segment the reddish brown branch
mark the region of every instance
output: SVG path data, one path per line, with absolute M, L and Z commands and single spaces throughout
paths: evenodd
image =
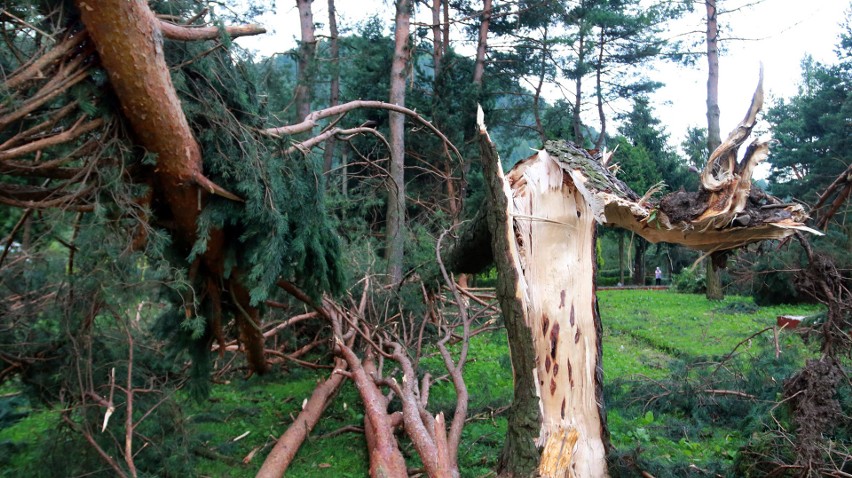
M 338 391 L 345 378 L 343 374 L 336 372 L 346 370 L 346 361 L 338 360 L 335 369 L 325 381 L 317 386 L 303 407 L 297 418 L 279 439 L 267 457 L 257 474 L 256 478 L 279 478 L 284 474 L 299 448 L 315 426 L 330 401 Z
M 44 86 L 40 91 L 10 113 L 0 118 L 0 130 L 31 113 L 41 106 L 54 99 L 66 90 L 84 79 L 88 76 L 88 72 L 84 70 L 76 73 L 68 78 L 64 78 L 60 81 L 52 80 L 49 84 Z
M 350 139 L 354 136 L 360 134 L 370 134 L 375 136 L 390 150 L 390 145 L 385 137 L 374 128 L 365 127 L 361 127 L 346 129 L 342 129 L 333 127 L 316 136 L 301 142 L 296 143 L 286 150 L 284 154 L 291 154 L 298 150 L 307 151 L 319 144 L 335 137 L 340 137 L 344 140 Z
M 82 428 L 68 417 L 66 414 L 62 414 L 62 418 L 69 426 L 71 428 L 81 434 L 103 460 L 112 468 L 116 475 L 122 478 L 128 478 L 128 476 L 111 456 L 103 450 L 94 439 L 89 431 Z
M 733 390 L 724 390 L 712 389 L 708 389 L 703 391 L 705 393 L 715 395 L 724 395 L 735 396 L 752 400 L 757 400 L 756 396 L 744 392 Z
M 64 117 L 76 108 L 78 105 L 77 101 L 72 101 L 60 109 L 55 111 L 49 119 L 39 124 L 17 134 L 0 145 L 0 150 L 5 150 L 13 146 L 25 138 L 37 133 L 51 129 L 56 122 Z
M 4 242 L 4 248 L 2 254 L 0 254 L 0 267 L 1 267 L 7 256 L 10 251 L 15 236 L 21 227 L 27 220 L 32 213 L 33 209 L 29 208 L 24 211 L 19 219 L 13 227 Z
M 5 86 L 8 89 L 13 89 L 32 79 L 40 78 L 44 76 L 43 70 L 64 56 L 78 46 L 86 36 L 86 31 L 82 31 L 70 36 L 43 55 L 31 63 L 21 67 L 6 81 Z
M 833 181 L 820 196 L 817 203 L 813 209 L 818 209 L 822 207 L 833 194 L 838 193 L 827 211 L 821 215 L 817 225 L 818 228 L 825 229 L 831 218 L 835 215 L 842 205 L 849 198 L 852 193 L 852 164 Z
M 387 401 L 380 391 L 356 354 L 340 338 L 336 337 L 336 345 L 341 355 L 349 365 L 351 369 L 352 378 L 363 400 L 365 413 L 365 432 L 368 439 L 370 458 L 370 473 L 372 477 L 389 476 L 407 476 L 405 462 L 393 433 L 393 427 L 387 412 Z
M 264 338 L 268 338 L 274 335 L 279 331 L 299 322 L 309 319 L 314 318 L 320 315 L 316 312 L 310 312 L 295 316 L 281 323 L 276 325 L 263 333 Z
M 105 120 L 98 118 L 80 125 L 81 121 L 76 123 L 67 131 L 22 145 L 5 151 L 0 151 L 0 161 L 8 160 L 41 150 L 45 148 L 61 144 L 72 140 L 103 125 Z M 46 166 L 41 165 L 42 168 Z

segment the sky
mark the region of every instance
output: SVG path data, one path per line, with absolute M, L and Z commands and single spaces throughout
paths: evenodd
M 757 81 L 760 63 L 764 65 L 764 85 L 769 104 L 775 98 L 786 98 L 796 94 L 801 75 L 800 62 L 807 53 L 819 61 L 831 64 L 835 59 L 834 49 L 841 31 L 840 25 L 852 3 L 848 0 L 766 0 L 760 1 L 738 0 L 719 0 L 720 11 L 724 11 L 726 5 L 741 5 L 752 2 L 756 5 L 720 16 L 724 51 L 720 58 L 720 123 L 723 137 L 737 125 L 747 111 Z M 650 66 L 650 78 L 666 84 L 651 96 L 658 117 L 670 136 L 670 143 L 677 147 L 689 126 L 706 127 L 706 99 L 707 61 L 703 59 L 691 67 L 660 62 Z M 294 47 L 299 36 L 298 14 L 293 1 L 278 3 L 277 11 L 268 13 L 258 20 L 270 31 L 265 36 L 240 39 L 240 44 L 263 55 L 286 51 Z M 391 26 L 394 15 L 393 3 L 388 0 L 336 0 L 338 23 L 342 28 L 351 27 L 375 14 Z M 704 30 L 702 9 L 672 25 L 668 33 L 676 39 L 686 32 Z M 327 2 L 320 0 L 313 3 L 314 21 L 321 24 L 317 34 L 327 34 Z M 475 45 L 463 41 L 463 35 L 457 32 L 453 46 L 462 53 L 473 55 Z M 417 19 L 427 22 L 431 19 L 430 13 L 420 5 Z M 598 122 L 592 111 L 586 121 L 593 125 Z M 555 101 L 558 89 L 552 88 L 549 99 Z M 724 41 L 732 37 L 745 39 Z M 612 109 L 607 116 L 614 116 Z M 626 103 L 621 108 L 630 106 Z

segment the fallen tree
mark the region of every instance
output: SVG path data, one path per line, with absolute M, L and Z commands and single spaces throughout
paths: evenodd
M 475 221 L 459 236 L 477 238 L 469 242 L 457 241 L 450 257 L 476 257 L 476 261 L 456 263 L 459 269 L 470 273 L 475 265 L 491 262 L 482 258 L 483 237 L 490 237 L 492 259 L 498 270 L 498 294 L 509 337 L 515 382 L 515 393 L 501 465 L 503 474 L 526 477 L 535 472 L 546 477 L 583 476 L 607 476 L 606 454 L 609 448 L 602 393 L 601 326 L 595 294 L 595 227 L 599 224 L 628 229 L 651 241 L 676 243 L 710 253 L 728 251 L 756 241 L 784 238 L 797 231 L 813 231 L 804 225 L 807 215 L 799 204 L 783 204 L 750 184 L 754 168 L 767 157 L 768 142 L 755 140 L 746 149 L 743 160 L 737 161 L 737 152 L 750 135 L 763 101 L 762 76 L 745 118 L 711 156 L 701 176 L 701 189 L 696 192 L 677 191 L 654 202 L 654 188 L 640 197 L 615 176 L 614 167 L 607 167 L 612 154 L 591 154 L 567 141 L 549 141 L 544 148 L 504 173 L 480 114 L 479 122 L 481 153 L 488 191 L 486 212 L 487 232 L 482 231 L 483 221 Z

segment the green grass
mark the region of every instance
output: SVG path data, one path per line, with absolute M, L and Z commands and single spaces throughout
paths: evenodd
M 652 348 L 672 355 L 692 358 L 724 354 L 731 351 L 736 344 L 753 333 L 775 324 L 777 316 L 782 314 L 811 315 L 821 310 L 819 306 L 808 305 L 755 307 L 751 298 L 730 296 L 719 302 L 709 301 L 703 296 L 662 291 L 607 290 L 599 292 L 599 302 L 604 329 L 614 333 L 619 332 L 630 336 Z M 738 311 L 756 309 L 754 313 L 744 313 Z
M 682 412 L 655 413 L 624 398 L 637 388 L 669 380 L 673 371 L 687 361 L 719 359 L 751 334 L 774 324 L 777 314 L 809 315 L 820 309 L 813 306 L 785 306 L 756 308 L 749 298 L 729 297 L 722 302 L 708 302 L 704 297 L 663 291 L 609 290 L 599 292 L 599 303 L 604 327 L 603 360 L 608 406 L 608 421 L 613 443 L 622 452 L 637 453 L 671 467 L 694 465 L 718 470 L 732 463 L 745 440 L 736 427 L 723 425 L 702 428 Z M 195 467 L 198 476 L 223 477 L 253 476 L 277 438 L 285 431 L 318 381 L 327 377 L 328 370 L 312 371 L 295 368 L 288 373 L 280 372 L 248 379 L 233 375 L 228 383 L 214 384 L 209 399 L 199 404 L 180 394 L 178 400 L 184 412 L 186 432 L 193 438 Z M 469 418 L 459 456 L 463 477 L 487 477 L 496 466 L 506 429 L 505 407 L 512 401 L 512 374 L 505 331 L 499 330 L 472 338 L 465 376 L 470 395 Z M 361 426 L 363 415 L 358 395 L 351 383 L 346 383 L 298 454 L 287 473 L 287 477 L 359 477 L 367 475 L 368 459 L 362 435 L 351 433 L 323 437 L 347 425 Z M 36 455 L 31 454 L 40 433 L 57 424 L 57 412 L 33 409 L 26 418 L 0 430 L 0 452 L 13 450 L 0 457 L 0 469 L 23 469 Z M 456 398 L 450 382 L 435 383 L 430 396 L 430 411 L 451 413 Z M 739 365 L 746 366 L 746 359 L 772 343 L 771 332 L 744 343 L 738 350 Z M 433 349 L 427 349 L 420 367 L 441 376 L 444 365 Z M 410 444 L 404 441 L 400 444 L 411 466 L 416 465 L 416 454 Z M 800 339 L 788 334 L 782 340 L 782 348 L 803 347 Z M 242 461 L 254 451 L 255 455 L 247 465 Z M 13 393 L 15 387 L 0 390 Z
M 2 397 L 4 411 L 27 416 L 20 420 L 11 420 L 11 424 L 4 427 L 0 425 L 0 477 L 14 477 L 25 476 L 28 470 L 37 465 L 37 439 L 53 427 L 58 426 L 59 412 L 48 409 L 33 409 L 28 402 L 18 395 L 14 385 L 0 388 L 0 397 Z
M 662 291 L 607 290 L 599 292 L 599 301 L 604 330 L 604 371 L 609 395 L 608 423 L 613 444 L 622 453 L 639 453 L 673 476 L 681 476 L 688 473 L 687 465 L 694 465 L 702 469 L 729 470 L 737 456 L 737 451 L 749 438 L 741 434 L 742 426 L 735 426 L 722 420 L 718 423 L 709 423 L 713 418 L 683 416 L 682 412 L 656 415 L 649 410 L 649 396 L 664 394 L 663 384 L 674 373 L 683 373 L 685 363 L 713 363 L 731 353 L 739 343 L 734 360 L 735 374 L 745 374 L 752 366 L 750 362 L 775 347 L 773 333 L 769 332 L 743 342 L 748 336 L 775 324 L 778 314 L 811 315 L 821 310 L 819 306 L 808 305 L 757 307 L 750 298 L 731 296 L 720 302 L 708 301 L 704 296 Z M 784 332 L 779 340 L 783 354 L 799 357 L 807 356 L 808 348 L 796 337 Z M 746 402 L 724 397 L 719 403 L 741 406 Z M 649 391 L 644 396 L 630 398 L 630 393 L 641 387 Z M 676 402 L 682 397 L 663 397 L 662 401 Z M 716 397 L 701 397 L 709 402 Z M 698 380 L 693 372 L 690 379 Z M 661 381 L 657 388 L 654 381 Z

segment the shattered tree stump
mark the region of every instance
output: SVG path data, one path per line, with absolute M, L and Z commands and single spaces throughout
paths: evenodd
M 816 232 L 803 225 L 807 215 L 799 204 L 783 204 L 750 185 L 754 167 L 767 157 L 768 144 L 757 140 L 749 145 L 742 161 L 737 161 L 737 151 L 750 135 L 763 100 L 762 77 L 746 117 L 713 154 L 701 176 L 700 192 L 675 192 L 654 203 L 647 197 L 639 197 L 607 167 L 609 156 L 594 156 L 566 141 L 549 141 L 543 149 L 504 173 L 495 147 L 489 138 L 480 110 L 479 121 L 481 153 L 488 191 L 487 206 L 468 228 L 460 236 L 477 240 L 457 241 L 449 255 L 457 258 L 474 257 L 473 263 L 456 262 L 457 271 L 472 272 L 483 263 L 495 262 L 498 272 L 497 291 L 509 338 L 514 375 L 514 400 L 509 415 L 509 429 L 501 461 L 501 472 L 510 476 L 577 477 L 607 477 L 606 455 L 609 447 L 602 396 L 601 325 L 595 294 L 595 232 L 597 223 L 628 229 L 653 242 L 669 242 L 708 252 L 731 250 L 756 241 L 784 238 L 797 230 Z M 482 258 L 483 237 L 490 237 L 492 258 Z

